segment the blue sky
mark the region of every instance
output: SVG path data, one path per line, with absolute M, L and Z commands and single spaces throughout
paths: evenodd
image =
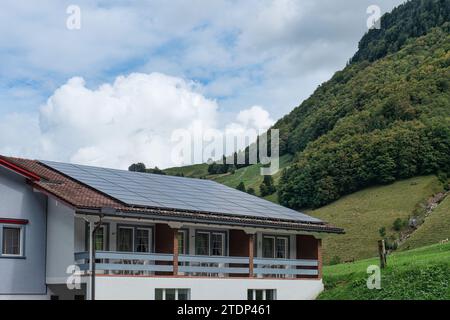
M 67 143 L 54 141 L 55 136 L 67 134 L 64 128 L 71 128 L 75 132 L 84 126 L 73 124 L 84 117 L 92 119 L 91 109 L 81 108 L 86 113 L 68 112 L 74 119 L 58 118 L 58 111 L 72 104 L 62 92 L 83 104 L 90 104 L 82 99 L 83 94 L 95 96 L 96 105 L 106 103 L 101 97 L 121 96 L 121 103 L 149 98 L 135 95 L 140 87 L 147 89 L 155 106 L 165 99 L 157 99 L 158 91 L 163 95 L 170 91 L 175 78 L 184 81 L 185 89 L 192 93 L 191 98 L 197 99 L 197 94 L 209 104 L 214 103 L 214 114 L 204 120 L 220 130 L 236 122 L 240 112 L 259 106 L 254 117 L 265 123 L 275 120 L 286 114 L 312 93 L 316 87 L 345 65 L 357 48 L 357 42 L 367 30 L 367 6 L 376 4 L 385 12 L 404 1 L 398 0 L 369 1 L 363 0 L 335 1 L 329 0 L 214 0 L 130 1 L 108 0 L 59 1 L 45 0 L 37 4 L 22 0 L 4 0 L 0 7 L 0 116 L 4 122 L 0 126 L 0 153 L 35 158 L 47 158 L 119 166 L 137 158 L 125 156 L 123 162 L 104 162 L 106 156 L 94 151 L 95 156 L 77 157 L 81 149 L 96 150 L 97 146 L 73 142 L 74 147 L 67 147 Z M 166 86 L 147 87 L 156 77 L 143 78 L 136 84 L 134 80 L 114 86 L 118 77 L 126 77 L 134 73 L 147 75 L 160 74 Z M 77 5 L 81 11 L 81 29 L 69 31 L 66 26 L 68 5 Z M 83 79 L 80 97 L 74 97 L 62 89 L 74 76 Z M 157 109 L 159 113 L 168 112 L 161 120 L 170 124 L 178 105 L 168 105 Z M 163 154 L 143 156 L 150 165 L 169 166 Z M 125 123 L 123 127 L 160 131 L 157 123 L 151 123 L 151 128 L 135 127 L 133 123 Z M 152 105 L 143 104 L 135 112 L 152 113 Z M 180 95 L 180 101 L 172 103 L 191 104 L 198 111 L 197 100 L 187 101 Z M 101 145 L 105 142 L 93 132 L 93 141 Z M 59 119 L 57 132 L 47 123 L 55 123 L 55 119 Z M 175 121 L 173 131 L 183 125 Z M 111 90 L 102 91 L 102 86 L 112 86 Z M 138 88 L 130 88 L 128 83 L 134 83 Z M 97 125 L 94 118 L 89 126 Z M 81 83 L 74 81 L 75 88 Z M 263 115 L 261 109 L 268 113 Z

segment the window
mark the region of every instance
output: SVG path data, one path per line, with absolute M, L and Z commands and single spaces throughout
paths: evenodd
M 274 289 L 249 289 L 248 292 L 248 300 L 276 300 L 276 290 Z
M 157 288 L 156 290 L 155 288 L 155 300 L 190 300 L 190 289 L 161 289 Z
M 188 231 L 186 230 L 179 230 L 177 234 L 178 246 L 178 253 L 181 254 L 187 254 L 188 250 Z
M 211 236 L 211 255 L 214 256 L 224 256 L 225 254 L 225 234 L 223 233 L 212 233 Z
M 97 229 L 94 242 L 96 251 L 108 251 L 109 249 L 109 225 L 110 224 L 106 223 L 99 226 L 101 227 Z M 85 245 L 86 251 L 88 251 L 90 247 L 90 227 L 89 223 L 85 223 Z
M 118 251 L 125 252 L 137 252 L 146 253 L 151 252 L 151 243 L 152 229 L 147 227 L 120 226 L 118 226 L 117 237 L 117 247 Z
M 196 255 L 209 255 L 209 233 L 205 232 L 198 232 L 195 241 L 196 239 Z
M 107 251 L 107 246 L 108 248 L 107 241 L 107 227 L 104 225 L 103 225 L 96 231 L 95 244 L 95 250 L 100 251 Z
M 149 229 L 145 229 L 137 228 L 135 232 L 136 232 L 136 241 L 135 252 L 150 252 L 150 231 Z
M 0 232 L 1 256 L 6 257 L 21 257 L 24 255 L 23 244 L 23 233 L 24 227 L 17 225 L 8 225 L 4 224 L 4 225 L 0 224 Z
M 223 232 L 198 231 L 196 235 L 196 255 L 219 256 L 226 256 L 226 234 Z
M 117 235 L 118 241 L 118 251 L 127 252 L 132 252 L 133 250 L 133 228 L 123 227 L 119 227 L 117 232 L 118 236 Z
M 288 247 L 289 242 L 287 237 L 265 236 L 263 236 L 263 257 L 268 258 L 287 259 L 289 256 L 288 251 Z

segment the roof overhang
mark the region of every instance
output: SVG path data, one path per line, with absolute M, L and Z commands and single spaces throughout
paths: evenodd
M 2 166 L 24 177 L 33 181 L 39 181 L 40 179 L 41 178 L 37 175 L 12 163 L 2 158 L 0 158 L 0 166 Z
M 203 215 L 195 214 L 191 214 L 184 212 L 155 211 L 139 212 L 131 210 L 117 210 L 112 213 L 109 209 L 107 213 L 102 207 L 97 209 L 81 208 L 76 210 L 76 214 L 91 216 L 100 216 L 114 218 L 134 219 L 143 220 L 179 222 L 197 224 L 206 224 L 222 226 L 244 227 L 249 228 L 280 229 L 294 231 L 301 231 L 315 233 L 324 233 L 341 234 L 345 233 L 343 229 L 323 224 L 318 224 L 298 223 L 287 221 L 270 221 L 250 218 L 242 219 L 241 217 L 225 216 L 207 214 Z

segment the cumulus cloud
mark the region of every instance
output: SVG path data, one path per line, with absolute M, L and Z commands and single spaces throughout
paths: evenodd
M 83 78 L 74 77 L 55 91 L 41 109 L 38 121 L 30 115 L 19 115 L 13 114 L 8 116 L 9 121 L 0 126 L 0 133 L 3 141 L 0 151 L 7 154 L 38 154 L 42 158 L 86 164 L 126 169 L 133 162 L 143 162 L 150 166 L 171 167 L 171 153 L 174 146 L 172 136 L 175 130 L 183 130 L 193 135 L 210 130 L 217 130 L 218 105 L 216 101 L 205 98 L 200 92 L 196 83 L 158 73 L 147 74 L 135 73 L 128 76 L 120 76 L 111 84 L 103 84 L 95 89 L 88 88 Z M 267 129 L 273 122 L 268 112 L 260 106 L 254 106 L 237 114 L 235 126 L 244 131 L 248 128 Z M 28 146 L 29 150 L 20 150 L 21 146 Z M 22 128 L 29 128 L 29 134 Z
M 258 130 L 265 130 L 269 129 L 269 127 L 273 125 L 274 121 L 270 116 L 269 112 L 264 109 L 263 107 L 259 106 L 254 106 L 248 109 L 240 111 L 237 116 L 237 120 L 243 127 L 248 128 L 254 128 Z
M 137 160 L 153 165 L 167 166 L 170 132 L 175 129 L 192 130 L 198 125 L 240 133 L 256 123 L 266 127 L 271 121 L 286 114 L 311 94 L 316 87 L 344 65 L 356 49 L 358 40 L 366 30 L 367 7 L 374 3 L 370 0 L 251 0 L 238 2 L 231 0 L 175 0 L 129 1 L 77 0 L 81 10 L 81 30 L 71 31 L 66 28 L 67 4 L 63 1 L 42 1 L 38 4 L 17 0 L 3 0 L 0 12 L 0 118 L 0 153 L 120 167 Z M 383 13 L 406 0 L 384 0 L 380 5 Z M 254 107 L 236 117 L 239 112 L 251 106 L 262 106 L 270 112 L 271 116 Z M 117 75 L 139 72 L 126 77 Z M 72 78 L 79 74 L 84 78 Z

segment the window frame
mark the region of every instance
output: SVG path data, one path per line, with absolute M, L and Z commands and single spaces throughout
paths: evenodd
M 25 251 L 25 225 L 23 224 L 7 223 L 0 223 L 0 258 L 5 259 L 24 259 L 26 258 Z M 19 231 L 19 254 L 4 254 L 3 251 L 3 234 L 4 228 L 9 228 L 18 229 Z
M 121 224 L 117 224 L 116 229 L 116 250 L 117 252 L 130 253 L 154 253 L 155 249 L 155 241 L 154 236 L 155 238 L 154 226 L 152 225 L 143 225 Z M 133 238 L 132 249 L 134 251 L 119 251 L 119 232 L 120 228 L 125 228 L 132 229 L 132 240 Z M 137 237 L 136 239 L 137 232 L 135 231 L 139 229 L 141 229 L 148 230 L 150 234 L 149 235 L 149 251 L 147 252 L 137 252 L 136 249 L 136 243 Z
M 264 234 L 262 235 L 261 248 L 261 252 L 262 258 L 277 259 L 290 259 L 291 255 L 290 251 L 291 245 L 291 240 L 289 236 L 287 235 L 278 235 L 268 234 Z M 271 238 L 274 240 L 273 243 L 273 251 L 274 257 L 264 257 L 264 238 Z M 286 257 L 284 258 L 278 258 L 276 257 L 277 253 L 277 240 L 281 238 L 286 240 Z
M 166 299 L 166 291 L 169 290 L 175 290 L 175 300 L 171 300 L 174 301 L 190 301 L 191 299 L 191 289 L 189 288 L 155 288 L 154 293 L 154 300 L 157 301 L 170 301 Z M 179 300 L 179 291 L 181 290 L 186 290 L 187 292 L 187 300 Z M 157 295 L 157 290 L 161 290 L 162 292 L 162 299 L 156 299 Z
M 277 300 L 277 289 L 247 289 L 247 300 L 250 301 L 273 301 Z M 257 291 L 261 291 L 262 293 L 262 299 L 258 300 L 256 298 Z M 272 292 L 273 296 L 273 299 L 268 300 L 267 298 L 267 294 L 269 291 Z M 250 294 L 251 292 L 251 296 L 250 298 Z
M 182 234 L 182 236 L 184 244 L 183 252 L 178 252 L 179 255 L 188 255 L 190 251 L 189 240 L 189 229 L 181 228 L 183 229 L 178 229 L 177 234 Z
M 104 244 L 103 242 L 105 249 L 103 250 L 95 250 L 98 251 L 110 251 L 110 222 L 106 222 L 101 224 L 101 228 L 102 228 L 104 233 L 103 238 Z M 89 251 L 90 245 L 90 232 L 89 227 L 90 229 L 90 224 L 86 222 L 85 225 L 85 251 Z
M 197 252 L 197 237 L 199 233 L 208 234 L 208 254 L 207 256 L 215 257 L 212 255 L 212 234 L 219 234 L 223 235 L 223 249 L 224 251 L 222 256 L 229 256 L 228 232 L 223 230 L 214 230 L 197 229 L 195 232 L 194 254 L 194 255 L 198 255 Z

